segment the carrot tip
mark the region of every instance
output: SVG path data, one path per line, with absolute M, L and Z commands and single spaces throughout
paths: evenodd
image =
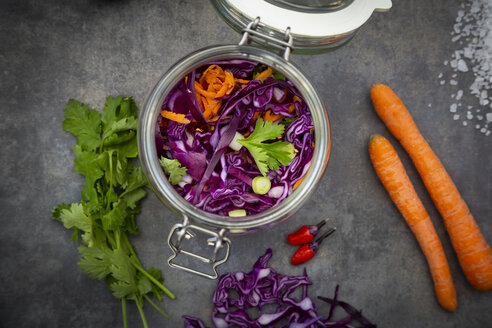
M 372 141 L 378 138 L 385 138 L 381 135 L 379 134 L 373 134 L 372 136 L 371 134 L 370 141 Z

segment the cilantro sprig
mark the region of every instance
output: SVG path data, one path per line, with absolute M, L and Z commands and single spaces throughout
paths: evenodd
M 173 185 L 177 185 L 182 180 L 182 176 L 186 175 L 187 171 L 187 167 L 182 167 L 180 162 L 176 159 L 172 160 L 161 156 L 160 161 L 160 163 L 163 168 L 165 173 L 169 176 L 169 180 Z
M 121 299 L 124 327 L 127 327 L 126 301 L 131 300 L 135 302 L 140 314 L 144 327 L 148 327 L 142 307 L 146 301 L 165 317 L 170 318 L 150 299 L 149 294 L 161 302 L 163 293 L 172 299 L 176 297 L 162 284 L 163 280 L 160 270 L 152 268 L 145 271 L 127 235 L 139 233 L 134 217 L 140 212 L 140 202 L 147 194 L 144 188 L 148 183 L 142 169 L 133 165 L 133 159 L 138 156 L 136 133 L 138 122 L 136 114 L 137 106 L 131 97 L 107 97 L 102 114 L 82 103 L 75 100 L 69 100 L 64 111 L 65 118 L 62 128 L 76 137 L 78 143 L 72 147 L 75 155 L 74 164 L 74 171 L 85 176 L 85 186 L 81 192 L 82 200 L 77 203 L 57 205 L 53 210 L 52 216 L 63 224 L 65 228 L 73 230 L 72 239 L 81 243 L 78 248 L 81 258 L 78 264 L 82 271 L 93 279 L 104 280 L 115 298 Z
M 269 169 L 276 170 L 280 168 L 280 165 L 288 165 L 292 160 L 294 156 L 292 143 L 284 141 L 278 141 L 270 143 L 265 143 L 265 141 L 274 140 L 281 137 L 284 132 L 284 125 L 280 124 L 275 124 L 271 121 L 263 121 L 260 117 L 256 123 L 255 128 L 248 138 L 244 139 L 239 139 L 236 141 L 245 146 L 253 157 L 262 175 L 265 176 Z

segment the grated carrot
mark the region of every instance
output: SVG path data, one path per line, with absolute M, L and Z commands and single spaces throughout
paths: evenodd
M 294 190 L 300 185 L 304 178 L 303 176 L 302 178 L 297 181 L 296 182 L 293 187 L 293 191 Z
M 265 112 L 264 119 L 264 121 L 276 121 L 282 118 L 283 118 L 283 116 L 279 114 L 275 114 L 268 110 L 269 111 Z
M 270 67 L 267 68 L 267 69 L 260 73 L 257 73 L 254 78 L 256 80 L 264 81 L 266 79 L 271 76 L 272 76 L 273 72 L 273 69 Z
M 242 84 L 246 84 L 250 82 L 250 80 L 240 79 L 236 78 L 233 80 L 237 83 Z
M 161 112 L 162 117 L 182 124 L 189 124 L 190 122 L 190 120 L 186 118 L 185 119 L 185 114 L 178 114 L 170 111 L 164 110 Z
M 232 92 L 236 83 L 233 75 L 231 72 L 225 71 L 218 65 L 211 65 L 205 70 L 200 78 L 199 82 L 195 82 L 195 88 L 197 97 L 205 118 L 208 121 L 212 120 L 217 115 L 222 104 L 222 100 L 216 100 L 216 98 L 220 98 Z

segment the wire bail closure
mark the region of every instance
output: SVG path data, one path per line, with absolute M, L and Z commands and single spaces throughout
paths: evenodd
M 243 45 L 248 44 L 252 41 L 256 41 L 262 43 L 280 50 L 280 54 L 284 59 L 288 61 L 291 53 L 294 47 L 293 44 L 293 38 L 291 34 L 290 35 L 291 30 L 288 26 L 285 31 L 283 40 L 281 40 L 256 30 L 260 23 L 260 17 L 256 17 L 256 19 L 250 22 L 246 27 L 242 29 L 243 33 L 241 40 L 239 41 L 239 45 Z
M 168 259 L 168 264 L 172 267 L 180 269 L 211 279 L 217 279 L 219 275 L 217 267 L 226 262 L 229 256 L 231 242 L 229 238 L 225 237 L 226 229 L 222 229 L 218 232 L 190 224 L 188 217 L 184 216 L 183 223 L 175 224 L 169 234 L 168 239 L 168 244 L 174 253 Z M 205 257 L 183 249 L 181 247 L 181 242 L 185 239 L 187 240 L 196 237 L 195 231 L 212 236 L 206 240 L 209 247 L 213 247 L 213 254 L 211 258 Z M 173 261 L 180 253 L 191 257 L 212 265 L 213 274 L 209 274 L 174 262 Z M 217 257 L 219 252 L 224 246 L 226 247 L 224 256 L 218 260 Z

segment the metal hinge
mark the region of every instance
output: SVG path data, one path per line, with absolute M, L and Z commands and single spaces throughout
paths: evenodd
M 293 38 L 290 32 L 290 26 L 285 31 L 283 40 L 281 40 L 257 30 L 260 22 L 260 17 L 258 17 L 253 21 L 251 21 L 243 30 L 242 28 L 243 33 L 242 37 L 238 45 L 243 45 L 248 44 L 251 40 L 256 41 L 261 43 L 265 43 L 269 46 L 273 47 L 281 51 L 281 55 L 285 60 L 289 60 L 289 56 L 293 49 Z
M 231 242 L 226 236 L 225 238 L 226 229 L 222 229 L 218 232 L 210 230 L 190 224 L 189 220 L 185 215 L 183 223 L 174 225 L 168 236 L 168 243 L 174 254 L 170 256 L 167 263 L 172 267 L 181 269 L 210 279 L 217 279 L 219 275 L 217 267 L 227 261 L 229 255 Z M 212 236 L 207 239 L 208 247 L 213 247 L 213 252 L 210 258 L 205 257 L 186 250 L 182 249 L 181 245 L 183 240 L 187 240 L 196 237 L 195 231 L 203 233 Z M 173 261 L 180 253 L 187 256 L 197 259 L 204 263 L 212 265 L 213 274 L 209 274 L 189 267 L 184 265 L 178 264 Z M 224 246 L 226 247 L 224 256 L 222 258 L 218 259 L 219 252 Z

